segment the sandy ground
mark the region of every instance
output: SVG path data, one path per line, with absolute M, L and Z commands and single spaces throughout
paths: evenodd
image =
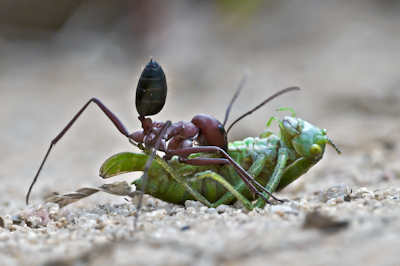
M 336 264 L 395 265 L 398 260 L 400 198 L 400 126 L 399 121 L 400 75 L 400 4 L 396 1 L 333 1 L 323 4 L 316 1 L 288 1 L 284 4 L 256 1 L 250 6 L 226 6 L 223 1 L 206 3 L 185 2 L 122 12 L 120 17 L 103 10 L 111 10 L 107 0 L 98 5 L 88 2 L 75 11 L 59 30 L 25 30 L 2 23 L 0 39 L 0 123 L 2 127 L 0 169 L 0 214 L 7 228 L 0 228 L 0 258 L 3 265 L 154 265 L 234 265 L 251 264 L 332 265 Z M 246 68 L 252 75 L 232 109 L 230 122 L 278 90 L 295 85 L 302 88 L 302 92 L 294 92 L 280 97 L 236 125 L 228 137 L 231 141 L 259 135 L 271 115 L 279 117 L 286 115 L 275 112 L 276 107 L 292 107 L 299 117 L 321 128 L 326 128 L 329 136 L 343 152 L 340 156 L 328 147 L 322 161 L 289 187 L 276 195 L 288 199 L 288 203 L 249 212 L 237 206 L 211 210 L 189 202 L 186 208 L 163 203 L 150 198 L 146 199 L 148 209 L 139 219 L 139 231 L 132 233 L 133 206 L 120 197 L 100 193 L 59 210 L 54 206 L 47 206 L 54 219 L 41 228 L 32 229 L 24 225 L 11 225 L 9 217 L 32 210 L 25 206 L 25 195 L 51 141 L 91 97 L 98 97 L 122 120 L 130 131 L 138 130 L 140 126 L 134 105 L 136 80 L 151 55 L 163 66 L 168 79 L 169 92 L 165 108 L 155 118 L 159 120 L 190 120 L 195 114 L 206 113 L 222 120 L 227 106 Z M 65 193 L 83 187 L 96 187 L 106 182 L 97 176 L 100 165 L 113 153 L 135 150 L 118 132 L 96 106 L 91 106 L 53 150 L 31 195 L 31 204 L 37 209 L 52 192 Z M 333 198 L 324 203 L 315 193 L 334 186 L 343 183 L 350 201 Z M 332 219 L 333 225 L 326 229 L 305 220 L 314 210 Z M 112 181 L 131 181 L 139 175 L 127 174 Z M 100 15 L 88 18 L 87 13 Z

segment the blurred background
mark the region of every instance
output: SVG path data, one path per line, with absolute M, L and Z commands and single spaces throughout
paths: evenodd
M 277 107 L 292 107 L 299 117 L 321 128 L 326 128 L 329 136 L 344 153 L 339 157 L 332 148 L 327 148 L 324 158 L 309 174 L 318 175 L 328 168 L 335 172 L 335 178 L 323 181 L 317 189 L 324 189 L 338 182 L 359 186 L 364 184 L 347 180 L 346 165 L 375 156 L 399 158 L 400 116 L 400 1 L 392 0 L 277 1 L 259 0 L 171 1 L 141 0 L 132 1 L 98 0 L 30 0 L 0 0 L 0 122 L 2 134 L 0 140 L 0 208 L 2 212 L 23 207 L 25 195 L 51 141 L 90 98 L 97 97 L 119 117 L 131 132 L 141 129 L 134 104 L 136 84 L 143 68 L 151 56 L 164 68 L 168 81 L 169 90 L 165 108 L 152 119 L 164 121 L 190 120 L 196 114 L 207 113 L 223 121 L 226 109 L 245 71 L 251 71 L 251 77 L 232 108 L 229 124 L 278 90 L 291 86 L 299 86 L 303 90 L 281 96 L 236 125 L 228 136 L 231 141 L 259 135 L 271 116 L 283 117 L 290 114 L 274 112 Z M 115 153 L 135 150 L 116 129 L 96 105 L 88 108 L 53 150 L 31 195 L 31 202 L 38 205 L 52 191 L 63 193 L 85 186 L 98 186 L 105 182 L 98 177 L 98 170 L 104 160 Z M 92 200 L 96 203 L 110 202 L 108 196 L 102 195 Z M 133 181 L 131 175 L 112 179 Z M 313 183 L 307 177 L 302 177 L 303 183 Z M 391 176 L 398 178 L 400 170 Z M 114 201 L 123 200 L 114 196 Z

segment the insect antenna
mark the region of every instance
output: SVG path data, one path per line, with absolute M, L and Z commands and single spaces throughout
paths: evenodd
M 337 152 L 340 156 L 341 152 L 338 147 L 334 144 L 332 140 L 328 138 L 328 142 L 327 143 L 333 147 Z
M 223 127 L 225 127 L 225 125 L 229 116 L 230 111 L 232 106 L 234 102 L 238 96 L 240 92 L 249 78 L 250 76 L 250 71 L 246 70 L 242 79 L 239 85 L 237 90 L 234 95 L 226 111 L 226 113 L 225 118 L 223 123 Z
M 134 227 L 135 231 L 137 227 L 137 222 L 139 215 L 145 189 L 146 183 L 148 176 L 148 171 L 150 168 L 152 162 L 156 155 L 156 152 L 160 146 L 162 140 L 167 130 L 171 125 L 171 121 L 168 120 L 163 127 L 159 133 L 157 137 L 157 139 L 152 152 L 143 170 L 142 183 L 139 199 L 136 210 L 134 223 Z
M 226 132 L 227 134 L 229 131 L 233 126 L 235 124 L 242 119 L 247 116 L 251 114 L 258 109 L 270 101 L 279 96 L 285 93 L 296 90 L 300 90 L 300 88 L 298 87 L 291 87 L 284 89 L 274 94 L 270 97 L 265 100 L 260 104 L 240 117 L 233 122 L 230 126 Z

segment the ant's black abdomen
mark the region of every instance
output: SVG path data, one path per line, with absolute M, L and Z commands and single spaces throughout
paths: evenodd
M 161 66 L 155 61 L 151 59 L 144 69 L 139 80 L 136 93 L 136 108 L 140 116 L 145 117 L 145 116 L 154 115 L 161 111 L 165 103 L 167 94 L 167 87 L 165 74 Z

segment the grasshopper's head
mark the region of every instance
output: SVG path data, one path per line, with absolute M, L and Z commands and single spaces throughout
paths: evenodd
M 326 129 L 320 129 L 309 123 L 301 119 L 292 117 L 285 117 L 282 121 L 281 128 L 283 125 L 283 129 L 281 133 L 285 140 L 290 142 L 296 152 L 303 157 L 307 158 L 314 161 L 319 161 L 322 157 L 325 149 L 325 145 L 328 144 L 332 146 L 340 155 L 341 153 L 337 146 L 326 136 Z

